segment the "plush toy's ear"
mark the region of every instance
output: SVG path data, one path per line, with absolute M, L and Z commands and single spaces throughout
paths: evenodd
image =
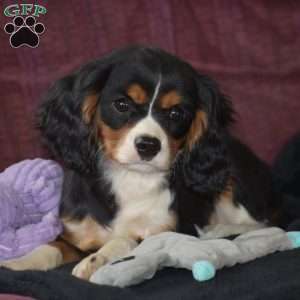
M 38 126 L 47 141 L 50 148 L 66 165 L 80 172 L 89 173 L 96 171 L 99 148 L 98 142 L 93 133 L 93 125 L 91 121 L 93 114 L 96 110 L 97 103 L 101 96 L 101 89 L 103 88 L 112 68 L 112 61 L 108 58 L 87 64 L 76 72 L 56 82 L 49 90 L 38 112 Z
M 189 137 L 189 143 L 183 152 L 181 164 L 185 182 L 188 187 L 199 193 L 207 194 L 211 195 L 223 192 L 229 180 L 230 171 L 228 158 L 226 152 L 226 138 L 227 128 L 233 120 L 233 112 L 230 101 L 222 95 L 216 83 L 208 77 L 199 75 L 197 78 L 197 85 L 199 104 L 195 119 L 191 127 L 193 138 Z

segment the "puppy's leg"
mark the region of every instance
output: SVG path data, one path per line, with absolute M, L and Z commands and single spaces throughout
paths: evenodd
M 43 245 L 38 247 L 29 253 L 21 257 L 14 259 L 0 262 L 0 266 L 15 270 L 47 270 L 55 268 L 65 263 L 74 261 L 78 261 L 80 258 L 79 252 L 77 252 L 69 245 L 62 241 L 55 241 L 45 245 Z
M 114 238 L 106 243 L 102 248 L 95 253 L 92 254 L 83 259 L 80 263 L 76 265 L 72 272 L 74 276 L 84 279 L 89 279 L 94 272 L 100 267 L 109 262 L 127 255 L 129 252 L 137 246 L 137 242 L 135 240 L 127 238 Z
M 244 233 L 262 228 L 266 227 L 266 225 L 261 223 L 256 223 L 258 224 L 223 224 L 209 225 L 203 228 L 203 230 L 198 231 L 199 234 L 201 239 L 212 239 L 226 237 L 233 235 L 236 235 Z
M 3 266 L 15 270 L 25 270 L 29 269 L 34 270 L 46 270 L 54 268 L 62 264 L 63 257 L 60 251 L 55 247 L 48 245 L 43 245 L 38 247 L 31 252 L 21 257 L 14 259 L 0 262 L 0 266 Z

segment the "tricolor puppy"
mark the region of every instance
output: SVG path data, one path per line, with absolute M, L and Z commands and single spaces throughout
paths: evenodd
M 39 113 L 39 126 L 51 149 L 66 167 L 61 209 L 61 217 L 64 223 L 64 231 L 59 241 L 36 249 L 35 253 L 11 262 L 11 268 L 36 268 L 47 269 L 78 258 L 70 248 L 74 247 L 83 252 L 94 252 L 81 261 L 72 271 L 75 276 L 88 279 L 97 268 L 104 264 L 127 254 L 140 240 L 163 231 L 175 230 L 187 233 L 201 233 L 208 238 L 240 233 L 256 228 L 279 222 L 280 201 L 272 191 L 269 170 L 249 149 L 231 136 L 228 130 L 233 112 L 230 101 L 222 95 L 214 81 L 194 70 L 189 64 L 159 49 L 144 47 L 131 47 L 114 52 L 103 58 L 87 64 L 74 73 L 56 82 L 47 95 Z

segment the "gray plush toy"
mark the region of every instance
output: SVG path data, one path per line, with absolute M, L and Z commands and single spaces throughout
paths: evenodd
M 194 278 L 199 281 L 204 281 L 213 278 L 216 270 L 225 266 L 229 267 L 239 263 L 244 263 L 277 251 L 282 251 L 295 248 L 300 247 L 300 232 L 286 232 L 278 228 L 273 227 L 271 228 L 261 229 L 243 234 L 231 241 L 226 239 L 216 239 L 204 240 L 194 237 L 182 234 L 170 232 L 166 232 L 147 238 L 126 257 L 122 259 L 115 261 L 100 268 L 93 274 L 90 280 L 95 283 L 123 287 L 133 285 L 141 282 L 154 276 L 157 270 L 167 267 L 184 268 L 192 270 Z

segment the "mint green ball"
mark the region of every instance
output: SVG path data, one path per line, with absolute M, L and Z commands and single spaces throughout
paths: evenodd
M 292 244 L 293 248 L 299 248 L 300 246 L 300 233 L 299 231 L 295 231 L 293 232 L 288 232 L 287 235 Z
M 212 279 L 215 275 L 216 271 L 214 266 L 213 265 L 213 264 L 208 261 L 198 261 L 194 263 L 192 269 L 193 277 L 198 281 L 203 282 L 201 281 L 206 281 Z

